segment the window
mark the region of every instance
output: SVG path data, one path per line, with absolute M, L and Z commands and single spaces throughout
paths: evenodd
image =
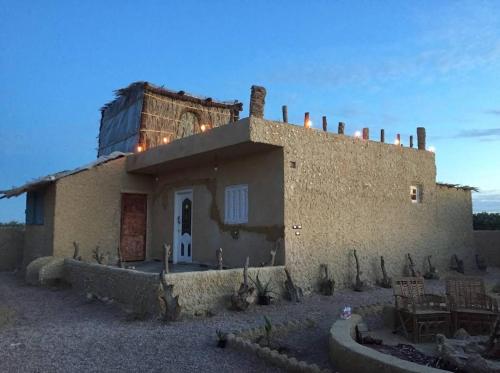
M 421 203 L 422 201 L 422 187 L 419 185 L 412 185 L 414 186 L 410 186 L 410 194 L 411 202 L 414 203 Z
M 225 224 L 242 224 L 248 222 L 248 185 L 234 185 L 226 187 L 225 192 Z
M 27 193 L 26 210 L 26 225 L 44 225 L 44 196 L 42 191 L 31 191 Z

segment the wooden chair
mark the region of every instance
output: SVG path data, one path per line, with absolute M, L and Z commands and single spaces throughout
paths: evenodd
M 399 327 L 408 338 L 411 336 L 414 343 L 418 343 L 424 338 L 434 338 L 437 333 L 442 333 L 448 336 L 450 328 L 451 318 L 450 308 L 445 297 L 434 294 L 425 294 L 424 281 L 422 277 L 403 277 L 395 280 L 393 285 L 395 300 L 395 309 L 399 323 Z
M 496 319 L 499 314 L 498 304 L 496 300 L 486 294 L 484 282 L 482 278 L 461 276 L 461 277 L 446 278 L 446 292 L 451 306 L 453 327 L 454 331 L 463 328 L 471 335 L 486 334 L 490 334 Z

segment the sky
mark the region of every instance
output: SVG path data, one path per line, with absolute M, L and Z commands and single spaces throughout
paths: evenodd
M 238 99 L 244 103 L 243 117 L 247 116 L 251 84 L 264 85 L 267 90 L 265 118 L 281 119 L 281 105 L 288 105 L 290 122 L 302 124 L 304 112 L 308 111 L 315 126 L 319 125 L 324 114 L 333 128 L 338 121 L 346 122 L 346 134 L 369 126 L 373 137 L 383 127 L 389 140 L 401 133 L 404 145 L 417 126 L 427 127 L 427 144 L 436 147 L 437 181 L 475 186 L 481 190 L 473 195 L 473 211 L 500 212 L 500 2 L 496 1 L 215 1 L 10 1 L 0 0 L 0 190 L 20 185 L 36 177 L 82 165 L 95 159 L 101 106 L 113 98 L 113 91 L 134 81 L 143 80 L 174 89 L 224 100 Z M 0 199 L 0 221 L 24 220 L 25 198 Z

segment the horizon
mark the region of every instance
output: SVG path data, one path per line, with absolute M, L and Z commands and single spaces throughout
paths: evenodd
M 251 84 L 263 85 L 267 90 L 265 118 L 281 120 L 281 105 L 288 105 L 290 123 L 302 124 L 304 112 L 310 112 L 314 128 L 320 128 L 322 115 L 327 116 L 331 133 L 339 121 L 345 122 L 347 136 L 367 126 L 373 135 L 384 127 L 388 143 L 400 132 L 405 146 L 418 125 L 427 128 L 427 145 L 436 147 L 437 182 L 453 183 L 478 187 L 481 193 L 473 193 L 473 212 L 500 212 L 500 103 L 495 89 L 500 83 L 500 35 L 499 4 L 494 2 L 471 2 L 367 3 L 319 2 L 305 6 L 299 2 L 269 4 L 264 2 L 242 2 L 237 10 L 232 3 L 200 4 L 188 1 L 182 4 L 149 3 L 138 6 L 119 2 L 101 6 L 96 2 L 81 3 L 68 1 L 57 5 L 32 2 L 21 4 L 4 3 L 2 8 L 0 67 L 0 171 L 0 191 L 48 174 L 77 167 L 95 160 L 101 107 L 114 97 L 113 91 L 139 80 L 221 100 L 236 99 L 243 103 L 242 118 L 247 116 Z M 25 197 L 0 200 L 0 222 L 24 221 Z

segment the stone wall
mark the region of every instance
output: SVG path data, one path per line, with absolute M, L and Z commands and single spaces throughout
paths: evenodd
M 490 266 L 500 266 L 500 230 L 493 230 L 489 231 L 485 230 L 475 230 L 474 233 L 474 238 L 475 246 L 477 253 L 486 259 L 486 263 Z
M 179 295 L 179 300 L 184 312 L 188 314 L 204 313 L 216 309 L 230 307 L 230 297 L 239 287 L 243 280 L 243 269 L 232 269 L 228 270 L 214 270 L 194 272 L 178 273 L 167 274 L 167 283 L 174 285 L 173 291 L 175 295 Z M 255 280 L 258 273 L 260 280 L 264 283 L 271 280 L 270 286 L 275 293 L 282 295 L 285 278 L 284 267 L 281 266 L 271 267 L 249 268 L 249 276 Z
M 76 290 L 84 294 L 91 293 L 101 298 L 109 298 L 134 310 L 141 308 L 152 314 L 158 314 L 158 291 L 159 281 L 158 274 L 137 271 L 66 259 L 64 263 L 65 280 Z M 167 284 L 174 284 L 173 291 L 174 295 L 179 295 L 179 301 L 184 315 L 204 314 L 228 306 L 231 294 L 238 289 L 243 277 L 243 269 L 221 270 L 215 270 L 180 273 L 174 273 L 166 275 Z M 249 268 L 249 274 L 254 280 L 258 273 L 262 281 L 272 280 L 271 287 L 278 295 L 283 293 L 282 287 L 285 279 L 284 267 L 278 267 Z
M 356 249 L 361 261 L 362 278 L 373 284 L 381 275 L 379 264 L 381 255 L 385 257 L 387 271 L 391 277 L 402 276 L 406 262 L 406 253 L 411 253 L 418 268 L 424 270 L 425 259 L 428 254 L 433 256 L 435 266 L 439 269 L 447 269 L 452 253 L 464 258 L 466 267 L 473 265 L 472 213 L 470 191 L 436 186 L 435 154 L 430 152 L 344 136 L 282 123 L 250 118 L 250 131 L 252 141 L 284 146 L 285 238 L 286 264 L 305 290 L 311 290 L 317 282 L 320 274 L 320 264 L 325 263 L 329 265 L 339 287 L 351 285 L 355 275 L 355 266 L 352 250 Z M 410 197 L 410 185 L 420 184 L 423 189 L 422 203 L 412 203 Z
M 25 231 L 23 227 L 0 227 L 0 271 L 11 271 L 19 268 L 22 264 L 22 259 L 24 247 Z
M 141 308 L 147 312 L 157 314 L 158 312 L 158 299 L 157 301 L 159 281 L 158 274 L 141 272 L 132 270 L 78 261 L 71 259 L 65 259 L 64 264 L 64 279 L 77 291 L 85 295 L 90 293 L 100 298 L 107 298 L 129 307 L 133 310 L 137 311 Z

